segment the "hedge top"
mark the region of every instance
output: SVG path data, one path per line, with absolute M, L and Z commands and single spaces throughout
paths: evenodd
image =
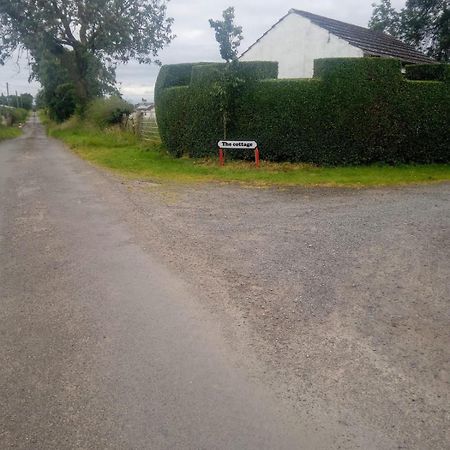
M 188 63 L 168 65 L 164 65 L 160 70 L 155 87 L 155 100 L 157 104 L 163 90 L 168 88 L 180 86 L 187 86 L 200 83 L 216 81 L 227 65 L 224 63 L 214 63 L 198 62 L 196 63 Z M 239 63 L 238 70 L 244 78 L 257 80 L 268 79 L 276 79 L 278 76 L 278 62 L 256 61 L 254 62 L 243 62 Z
M 393 83 L 397 83 L 402 81 L 401 62 L 398 60 L 390 58 L 328 58 L 324 59 L 318 59 L 314 61 L 314 77 L 327 81 L 343 80 L 347 82 L 351 80 L 353 82 L 357 81 L 364 82 L 371 81 Z
M 422 80 L 433 81 L 439 81 L 450 82 L 450 64 L 422 64 L 420 65 L 412 65 L 406 66 L 406 78 L 410 80 L 418 81 Z

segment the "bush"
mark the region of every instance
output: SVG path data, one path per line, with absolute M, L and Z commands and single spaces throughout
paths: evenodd
M 450 64 L 422 64 L 420 65 L 412 65 L 406 66 L 406 78 L 410 80 L 449 81 L 450 81 Z
M 50 119 L 58 123 L 62 123 L 71 117 L 75 113 L 76 107 L 76 102 L 75 87 L 70 83 L 67 83 L 57 86 L 53 92 L 46 92 L 48 110 Z
M 3 117 L 6 125 L 9 126 L 25 122 L 28 115 L 28 111 L 24 109 L 20 108 L 8 108 L 0 105 L 0 119 Z M 0 126 L 2 121 L 0 120 Z
M 22 123 L 26 121 L 27 118 L 29 113 L 26 109 L 19 108 L 15 108 L 10 111 L 10 113 L 12 117 L 12 124 Z
M 450 87 L 447 83 L 432 81 L 406 81 L 402 76 L 400 62 L 393 59 L 342 59 L 320 60 L 315 63 L 316 78 L 311 80 L 261 80 L 246 84 L 236 102 L 236 108 L 228 130 L 228 139 L 245 139 L 258 141 L 263 159 L 275 161 L 308 162 L 323 165 L 343 165 L 366 164 L 378 162 L 391 164 L 445 162 L 450 162 L 450 135 L 447 130 L 450 119 Z M 157 111 L 162 140 L 172 154 L 179 156 L 186 153 L 194 157 L 217 155 L 217 143 L 222 137 L 221 116 L 208 82 L 218 76 L 219 65 L 205 67 L 200 65 L 192 69 L 192 83 L 188 87 L 162 89 L 161 101 Z
M 91 102 L 85 113 L 85 117 L 101 128 L 121 123 L 124 114 L 129 115 L 134 110 L 134 106 L 119 97 L 113 96 L 108 98 L 100 98 Z

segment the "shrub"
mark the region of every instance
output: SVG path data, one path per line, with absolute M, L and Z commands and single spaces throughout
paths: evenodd
M 76 98 L 74 85 L 70 83 L 58 85 L 54 91 L 55 92 L 47 93 L 47 103 L 50 119 L 60 123 L 68 119 L 75 113 L 76 107 Z
M 86 111 L 85 116 L 96 125 L 102 128 L 104 127 L 121 123 L 123 115 L 129 115 L 134 110 L 134 106 L 117 96 L 113 96 L 108 98 L 100 98 L 91 102 Z
M 402 78 L 400 63 L 392 59 L 339 59 L 316 61 L 316 78 L 311 80 L 262 80 L 246 84 L 236 99 L 235 112 L 229 125 L 228 139 L 258 140 L 262 158 L 274 161 L 308 162 L 323 165 L 349 165 L 379 162 L 391 164 L 445 162 L 450 162 L 450 136 L 447 130 L 450 119 L 450 86 L 446 83 L 434 81 L 409 81 Z M 217 142 L 222 136 L 221 117 L 208 82 L 218 76 L 219 65 L 205 67 L 200 65 L 192 69 L 192 82 L 189 87 L 162 89 L 158 115 L 162 139 L 171 153 L 178 156 L 185 153 L 197 157 L 217 154 Z
M 3 116 L 6 125 L 11 126 L 16 124 L 25 122 L 28 115 L 28 111 L 24 109 L 20 108 L 9 108 L 0 106 L 0 119 L 2 118 Z M 0 124 L 1 126 L 2 120 L 0 120 Z
M 421 64 L 419 65 L 412 65 L 406 66 L 406 78 L 410 80 L 419 80 L 450 81 L 450 64 Z
M 28 116 L 28 111 L 25 109 L 19 108 L 15 108 L 9 111 L 12 117 L 12 124 L 22 123 L 26 120 Z

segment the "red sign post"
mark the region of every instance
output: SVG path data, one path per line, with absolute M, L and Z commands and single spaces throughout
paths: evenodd
M 225 163 L 225 156 L 224 149 L 249 149 L 255 151 L 255 164 L 258 168 L 260 164 L 260 153 L 258 145 L 255 141 L 227 141 L 223 140 L 218 143 L 219 151 L 219 162 L 222 167 Z

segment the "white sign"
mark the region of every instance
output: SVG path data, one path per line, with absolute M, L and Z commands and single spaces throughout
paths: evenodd
M 222 149 L 256 149 L 258 146 L 256 142 L 254 141 L 229 141 L 223 140 L 218 143 L 218 147 Z

